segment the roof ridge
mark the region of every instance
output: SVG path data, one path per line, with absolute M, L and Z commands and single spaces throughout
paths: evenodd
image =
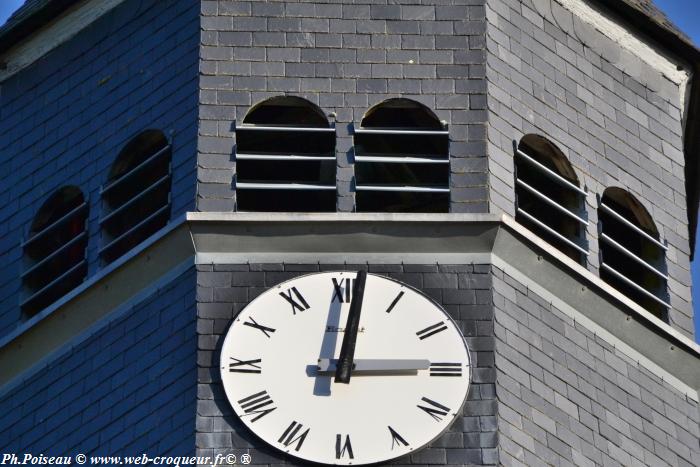
M 654 0 L 618 0 L 639 11 L 663 28 L 672 33 L 680 39 L 691 45 L 695 46 L 691 38 L 667 16 L 665 12 L 657 6 Z M 605 1 L 601 3 L 608 3 Z

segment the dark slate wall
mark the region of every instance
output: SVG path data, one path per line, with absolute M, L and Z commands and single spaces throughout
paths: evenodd
M 173 143 L 173 217 L 194 207 L 197 106 L 197 78 L 199 43 L 199 3 L 188 0 L 147 1 L 127 0 L 33 64 L 0 84 L 0 265 L 0 335 L 7 333 L 21 322 L 19 307 L 22 263 L 21 243 L 39 206 L 59 187 L 70 184 L 79 186 L 89 200 L 89 275 L 100 269 L 97 254 L 100 243 L 98 220 L 101 209 L 99 188 L 106 180 L 110 166 L 124 144 L 137 133 L 148 128 L 161 129 Z
M 495 321 L 499 446 L 500 461 L 505 465 L 618 465 L 685 466 L 700 465 L 700 449 L 697 442 L 700 431 L 700 413 L 698 402 L 687 396 L 620 349 L 569 316 L 498 268 L 493 268 L 493 290 Z
M 0 396 L 0 452 L 17 454 L 74 455 L 80 453 L 88 455 L 194 455 L 195 432 L 196 388 L 195 271 L 193 266 L 125 311 L 117 318 L 95 330 L 83 341 L 75 344 L 36 370 L 28 379 Z
M 446 433 L 428 448 L 397 460 L 396 464 L 427 465 L 488 465 L 497 463 L 496 415 L 494 353 L 490 265 L 368 265 L 273 264 L 244 264 L 222 265 L 198 265 L 197 281 L 198 381 L 197 412 L 197 455 L 214 457 L 218 454 L 234 453 L 238 456 L 249 452 L 253 464 L 291 464 L 294 460 L 275 450 L 266 448 L 236 417 L 227 400 L 220 380 L 219 363 L 221 345 L 233 317 L 255 297 L 269 288 L 283 281 L 312 272 L 323 271 L 364 269 L 402 281 L 421 290 L 439 302 L 462 329 L 472 353 L 473 371 L 471 390 L 463 408 L 463 414 Z
M 407 97 L 426 104 L 450 125 L 451 183 L 452 193 L 451 208 L 453 212 L 487 212 L 485 143 L 486 137 L 484 0 L 400 0 L 384 6 L 367 0 L 328 2 L 300 1 L 223 1 L 202 1 L 200 121 L 198 151 L 198 209 L 202 211 L 235 211 L 235 144 L 234 123 L 243 119 L 250 106 L 272 96 L 291 95 L 304 97 L 320 106 L 324 113 L 336 113 L 338 211 L 353 211 L 354 205 L 352 136 L 349 125 L 359 125 L 364 113 L 372 106 L 390 97 Z
M 615 186 L 629 190 L 649 212 L 658 228 L 662 241 L 667 241 L 668 294 L 672 308 L 669 312 L 669 323 L 688 336 L 693 335 L 693 318 L 684 168 L 680 91 L 677 85 L 627 50 L 561 6 L 558 0 L 487 0 L 487 62 L 489 122 L 488 137 L 491 212 L 514 213 L 513 141 L 529 133 L 540 134 L 552 140 L 568 157 L 581 183 L 590 192 L 585 205 L 589 225 L 584 233 L 590 250 L 587 268 L 597 274 L 599 267 L 599 245 L 598 204 L 605 188 Z

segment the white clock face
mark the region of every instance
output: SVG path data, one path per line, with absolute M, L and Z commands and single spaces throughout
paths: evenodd
M 334 382 L 335 364 L 339 356 L 352 299 L 355 272 L 331 272 L 307 275 L 277 285 L 256 298 L 236 317 L 227 334 L 221 352 L 221 375 L 227 397 L 238 417 L 259 437 L 273 447 L 296 457 L 319 463 L 353 465 L 383 462 L 417 450 L 439 436 L 460 413 L 469 388 L 470 374 L 469 353 L 462 334 L 447 314 L 433 301 L 409 286 L 380 276 L 368 274 L 363 295 L 354 355 L 354 367 L 348 384 Z

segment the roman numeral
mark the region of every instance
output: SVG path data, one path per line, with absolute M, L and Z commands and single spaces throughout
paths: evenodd
M 389 306 L 386 311 L 386 313 L 391 313 L 391 312 L 402 297 L 403 296 L 405 292 L 403 291 L 401 291 L 392 302 Z
M 251 420 L 252 423 L 273 411 L 277 408 L 273 407 L 264 408 L 274 403 L 267 391 L 262 391 L 237 401 L 240 407 L 246 413 L 242 416 L 251 415 L 256 415 Z
M 308 428 L 302 433 L 297 436 L 297 433 L 302 429 L 302 425 L 294 420 L 287 428 L 282 435 L 277 441 L 282 444 L 286 447 L 289 447 L 291 444 L 296 443 L 295 450 L 299 451 L 302 445 L 310 430 L 310 428 Z
M 336 459 L 339 459 L 343 457 L 347 454 L 350 460 L 355 458 L 354 457 L 350 440 L 349 435 L 345 435 L 345 442 L 343 443 L 341 434 L 337 434 L 336 437 L 335 452 L 336 450 Z
M 297 310 L 301 312 L 310 308 L 310 306 L 295 286 L 291 288 L 286 291 L 288 292 L 280 292 L 279 295 L 283 297 L 292 307 L 292 311 L 295 316 Z
M 276 329 L 261 325 L 259 324 L 251 317 L 248 318 L 249 321 L 245 321 L 243 324 L 259 330 L 263 333 L 264 333 L 266 337 L 271 338 L 270 333 L 274 333 Z
M 425 412 L 437 421 L 441 421 L 443 417 L 447 415 L 450 411 L 449 408 L 437 402 L 431 400 L 425 397 L 422 397 L 422 401 L 430 405 L 428 406 L 418 405 L 416 406 Z
M 243 360 L 238 359 L 230 356 L 232 362 L 229 363 L 229 368 L 230 372 L 249 373 L 254 373 L 261 374 L 261 367 L 257 364 L 261 363 L 261 359 Z
M 332 298 L 332 302 L 337 300 L 340 303 L 350 302 L 352 297 L 351 297 L 353 286 L 355 280 L 348 278 L 340 278 L 340 281 L 336 278 L 332 278 L 332 281 L 334 289 L 334 294 Z
M 395 445 L 402 445 L 405 447 L 409 445 L 409 443 L 390 426 L 388 426 L 388 428 L 392 437 L 392 444 L 391 449 L 393 450 Z
M 442 321 L 438 323 L 430 326 L 420 331 L 416 332 L 416 335 L 422 340 L 443 331 L 447 329 L 447 326 Z
M 461 377 L 462 375 L 462 363 L 430 363 L 430 376 Z

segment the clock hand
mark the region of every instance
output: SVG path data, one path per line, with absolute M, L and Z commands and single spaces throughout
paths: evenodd
M 357 273 L 352 293 L 352 298 L 344 335 L 340 352 L 334 381 L 337 383 L 349 384 L 354 357 L 356 343 L 359 327 L 360 316 L 367 274 L 363 269 Z
M 352 369 L 352 374 L 369 373 L 396 372 L 396 373 L 415 372 L 419 370 L 425 370 L 430 368 L 430 361 L 426 359 L 359 359 L 354 361 L 354 366 Z M 317 370 L 319 374 L 336 372 L 339 361 L 334 359 L 318 359 Z

